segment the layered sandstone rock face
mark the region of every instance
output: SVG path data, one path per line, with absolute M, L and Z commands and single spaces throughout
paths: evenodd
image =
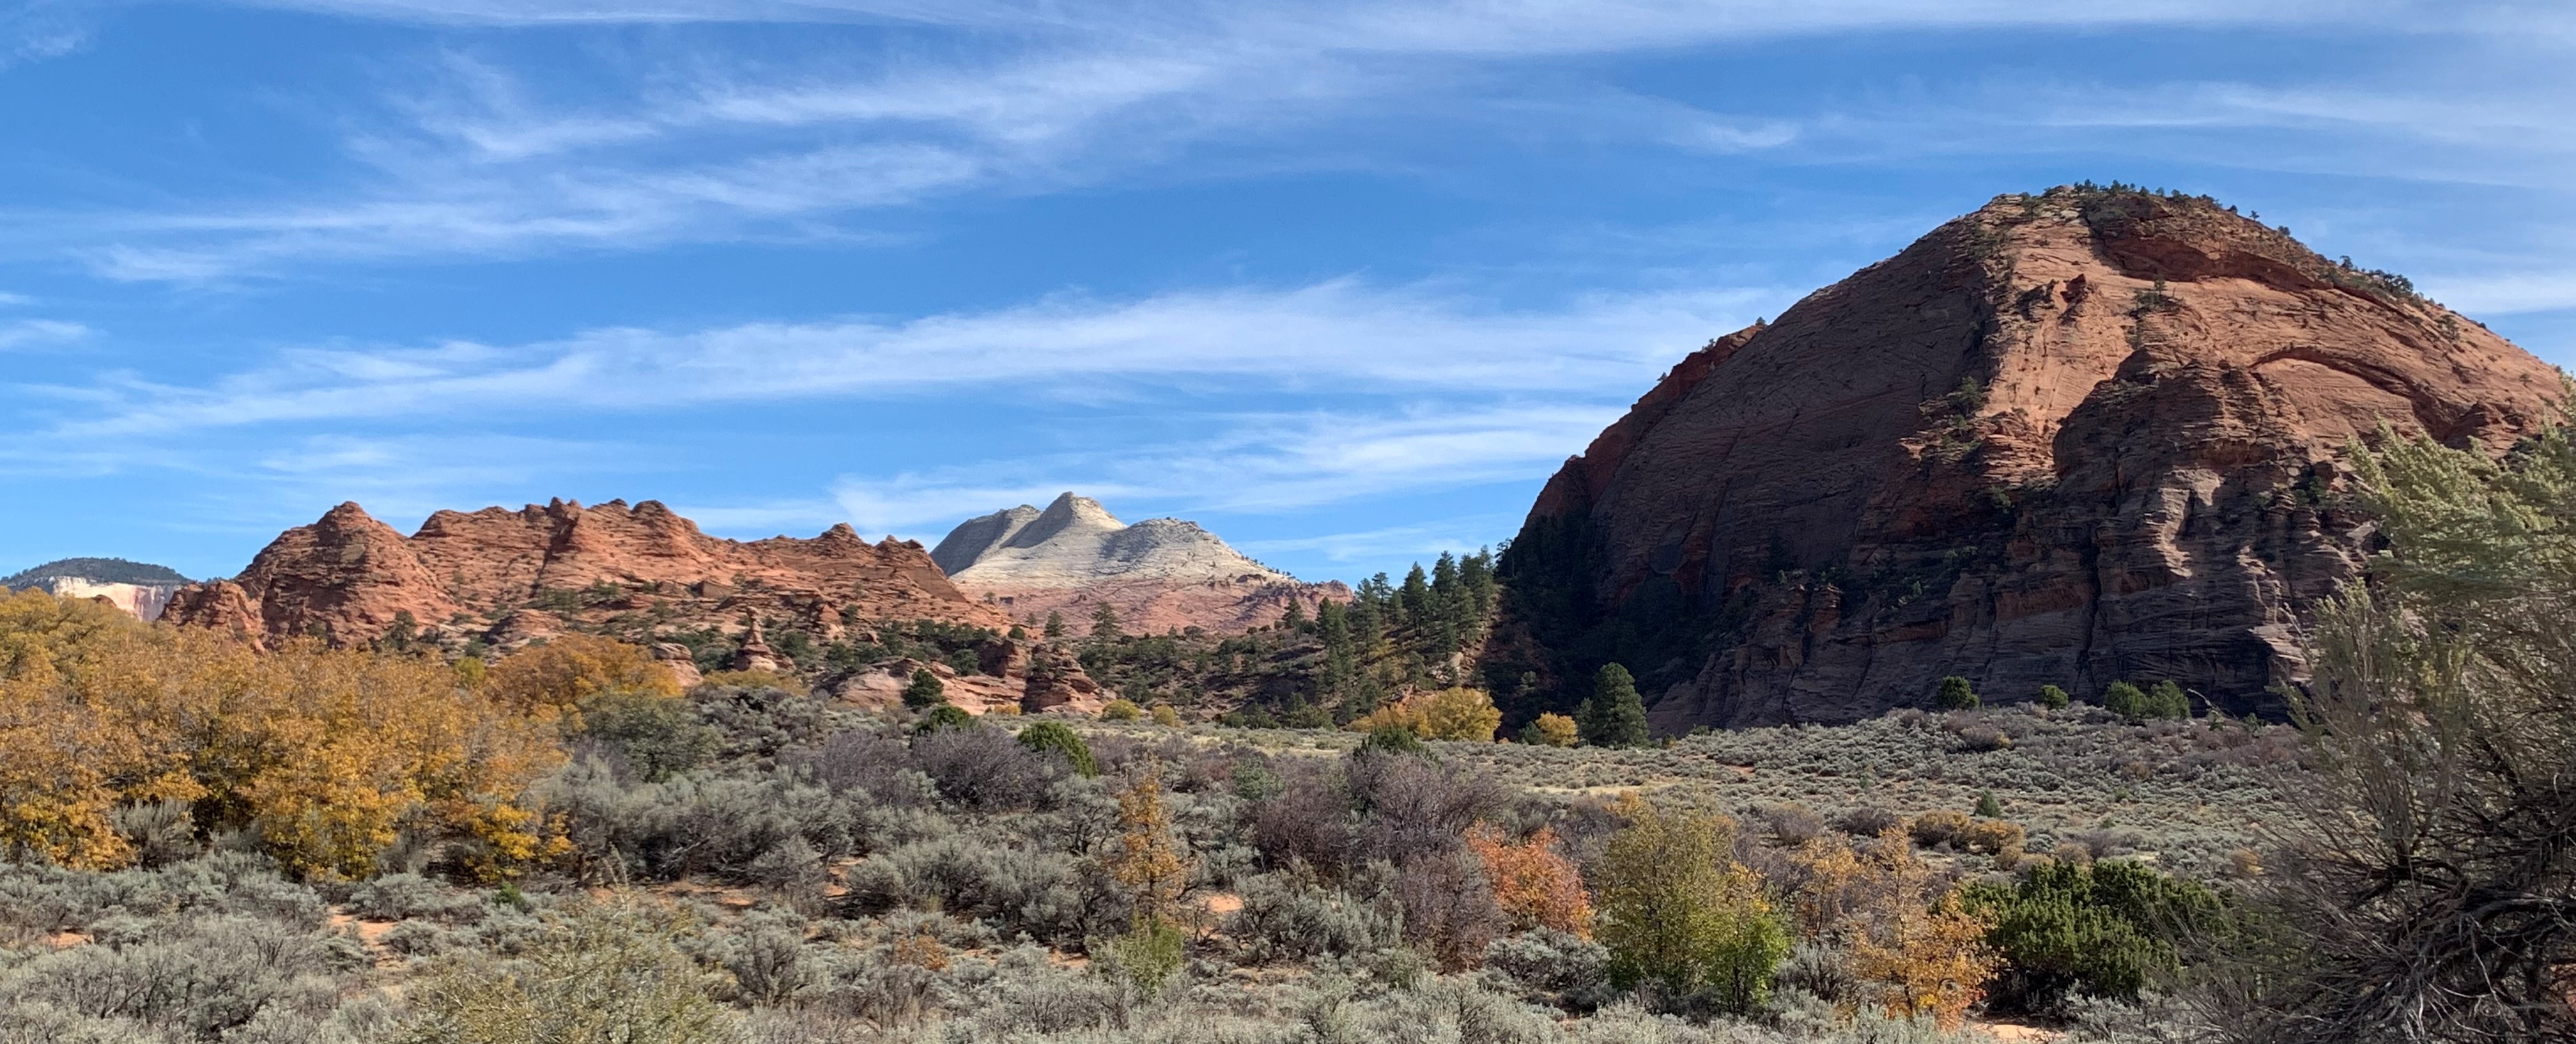
M 1570 678 L 1617 659 L 1642 676 L 1658 729 L 1856 719 L 1927 702 L 1941 676 L 1966 675 L 1989 699 L 2022 700 L 2050 682 L 2092 700 L 2114 680 L 2174 680 L 2228 712 L 2281 713 L 2274 686 L 2304 677 L 2296 632 L 2315 602 L 2355 573 L 2370 543 L 2370 522 L 2342 505 L 2342 450 L 2381 425 L 2498 452 L 2560 417 L 2560 374 L 2531 355 L 2386 276 L 2327 261 L 2280 232 L 2201 199 L 2064 187 L 2036 196 L 2004 196 L 1763 324 L 1717 340 L 1684 361 L 1547 485 L 1506 559 L 1521 646 L 1488 651 Z M 1581 683 L 1558 682 L 1553 698 L 1570 703 Z
M 408 619 L 423 640 L 453 644 L 477 637 L 501 647 L 618 621 L 621 630 L 713 627 L 732 634 L 763 618 L 829 640 L 869 621 L 922 619 L 997 628 L 1009 625 L 1002 612 L 962 596 L 916 542 L 866 542 L 842 524 L 812 539 L 778 537 L 744 543 L 709 536 L 656 501 L 584 506 L 557 500 L 545 506 L 434 514 L 409 538 L 369 516 L 355 503 L 342 504 L 311 525 L 288 530 L 263 550 L 241 576 L 182 589 L 164 612 L 175 623 L 235 630 L 265 641 L 310 634 L 342 646 L 377 641 Z
M 1095 501 L 1066 492 L 1042 511 L 1027 504 L 960 523 L 931 553 L 960 589 L 979 597 L 986 595 L 1018 620 L 1041 621 L 1052 611 L 1080 631 L 1100 605 L 1107 604 L 1130 633 L 1156 633 L 1195 626 L 1216 633 L 1236 633 L 1279 620 L 1293 600 L 1311 613 L 1318 599 L 1348 600 L 1351 592 L 1341 583 L 1309 584 L 1255 562 L 1192 522 L 1166 518 L 1123 524 Z

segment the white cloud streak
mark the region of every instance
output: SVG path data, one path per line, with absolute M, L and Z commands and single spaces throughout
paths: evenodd
M 1583 139 L 1610 136 L 1695 153 L 1745 153 L 1812 145 L 1800 117 L 1729 114 L 1595 85 L 1515 87 L 1513 63 L 1832 33 L 2291 24 L 2411 26 L 2428 18 L 2424 4 L 2154 0 L 2116 5 L 2027 4 L 2016 0 L 1812 0 L 1804 3 L 1558 2 L 1506 0 L 1250 5 L 1195 2 L 939 4 L 869 0 L 274 0 L 263 5 L 366 18 L 500 26 L 671 21 L 819 21 L 907 25 L 958 46 L 917 49 L 856 69 L 847 58 L 736 60 L 722 53 L 694 53 L 676 66 L 611 74 L 613 101 L 554 105 L 532 95 L 519 73 L 453 55 L 431 70 L 447 88 L 396 102 L 408 126 L 361 122 L 349 146 L 379 177 L 283 203 L 205 201 L 187 210 L 104 218 L 84 230 L 82 256 L 111 279 L 197 283 L 289 273 L 316 261 L 488 258 L 564 249 L 641 249 L 668 242 L 847 234 L 869 212 L 967 192 L 1050 192 L 1173 163 L 1191 150 L 1252 144 L 1251 165 L 1374 164 L 1385 157 L 1339 154 L 1318 128 L 1460 122 Z
M 27 319 L 0 322 L 0 351 L 68 345 L 88 339 L 95 332 L 84 324 L 60 320 Z
M 1289 290 L 1179 293 L 1119 304 L 1067 298 L 989 312 L 941 315 L 901 322 L 854 319 L 814 323 L 763 323 L 685 332 L 606 328 L 556 342 L 503 346 L 458 342 L 423 348 L 295 349 L 271 366 L 195 387 L 122 379 L 50 391 L 86 402 L 82 416 L 61 423 L 59 435 L 88 438 L 268 424 L 548 408 L 622 411 L 741 401 L 892 397 L 984 387 L 1061 400 L 1127 385 L 1252 381 L 1271 388 L 1349 393 L 1528 393 L 1638 388 L 1679 352 L 1790 295 L 1752 290 L 1588 297 L 1555 312 L 1504 311 L 1412 291 L 1374 289 L 1342 279 Z

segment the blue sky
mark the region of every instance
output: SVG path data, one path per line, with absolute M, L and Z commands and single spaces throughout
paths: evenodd
M 2108 4 L 1897 0 L 1131 3 L 862 0 L 0 0 L 0 572 L 70 554 L 153 559 L 197 576 L 234 573 L 276 532 L 351 498 L 406 530 L 437 507 L 660 498 L 723 536 L 810 535 L 836 522 L 933 541 L 958 519 L 1075 488 L 1129 519 L 1179 514 L 1304 577 L 1345 579 L 1510 536 L 1543 478 L 1691 347 L 1785 306 L 1999 193 L 2115 179 L 2213 194 L 2368 267 L 2391 269 L 2562 367 L 2576 355 L 2576 4 L 2145 0 Z

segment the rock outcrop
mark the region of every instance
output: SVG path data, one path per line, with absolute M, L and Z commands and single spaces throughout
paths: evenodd
M 1520 647 L 1489 649 L 1489 662 L 1523 661 L 1554 679 L 1514 712 L 1575 701 L 1591 668 L 1618 659 L 1640 675 L 1657 729 L 1852 720 L 1928 702 L 1939 677 L 1963 675 L 1991 699 L 2021 700 L 2051 682 L 2092 700 L 2113 680 L 2177 680 L 2207 706 L 2277 716 L 2275 685 L 2305 676 L 2295 635 L 2314 603 L 2356 572 L 2370 543 L 2371 522 L 2342 505 L 2340 454 L 2382 424 L 2496 452 L 2560 417 L 2561 375 L 2505 340 L 2413 292 L 2403 279 L 2324 260 L 2289 237 L 2205 199 L 2087 187 L 2002 197 L 1761 325 L 1723 337 L 1687 358 L 1549 482 L 1504 560 Z
M 174 593 L 190 583 L 185 577 L 166 567 L 111 558 L 76 558 L 53 561 L 0 580 L 0 593 L 12 589 L 40 589 L 62 598 L 98 598 L 146 622 L 157 619 Z
M 1108 605 L 1129 632 L 1152 633 L 1196 627 L 1215 633 L 1236 633 L 1279 620 L 1293 600 L 1310 612 L 1319 599 L 1349 600 L 1349 588 L 1337 582 L 1309 585 L 1244 556 L 1195 523 L 1165 517 L 1123 524 L 1095 501 L 1066 492 L 1042 511 L 1026 504 L 962 522 L 937 545 L 931 555 L 962 591 L 987 597 L 1019 621 L 1041 621 L 1050 613 L 1060 613 L 1069 625 L 1082 630 L 1100 605 Z
M 338 646 L 370 643 L 408 626 L 418 640 L 454 645 L 479 638 L 501 648 L 574 629 L 655 635 L 676 630 L 713 628 L 731 635 L 764 618 L 828 640 L 865 621 L 926 619 L 1000 629 L 1010 622 L 998 609 L 971 601 L 950 584 L 919 543 L 889 539 L 871 545 L 842 524 L 811 539 L 777 537 L 745 543 L 707 536 L 656 501 L 590 506 L 558 500 L 541 507 L 435 513 L 409 538 L 348 503 L 275 539 L 239 577 L 192 586 L 175 593 L 165 614 L 176 623 L 238 631 L 265 642 L 312 634 Z M 777 656 L 755 637 L 746 653 L 775 665 Z

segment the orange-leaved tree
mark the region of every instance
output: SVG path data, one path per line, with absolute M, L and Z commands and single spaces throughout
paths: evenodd
M 1892 827 L 1857 852 L 1834 835 L 1822 835 L 1803 844 L 1792 856 L 1801 880 L 1790 897 L 1803 934 L 1833 940 L 1842 946 L 1845 968 L 1867 1000 L 1895 1017 L 1933 1017 L 1943 1028 L 1956 1028 L 1967 1008 L 1982 998 L 1999 965 L 1984 939 L 1989 923 L 1964 908 L 1956 891 L 1938 882 L 1932 869 L 1918 859 L 1903 830 Z
M 1515 842 L 1493 826 L 1478 824 L 1465 835 L 1465 843 L 1481 861 L 1498 906 L 1511 918 L 1517 931 L 1544 926 L 1590 939 L 1594 912 L 1575 863 L 1560 851 L 1553 827 L 1543 827 L 1524 841 Z

